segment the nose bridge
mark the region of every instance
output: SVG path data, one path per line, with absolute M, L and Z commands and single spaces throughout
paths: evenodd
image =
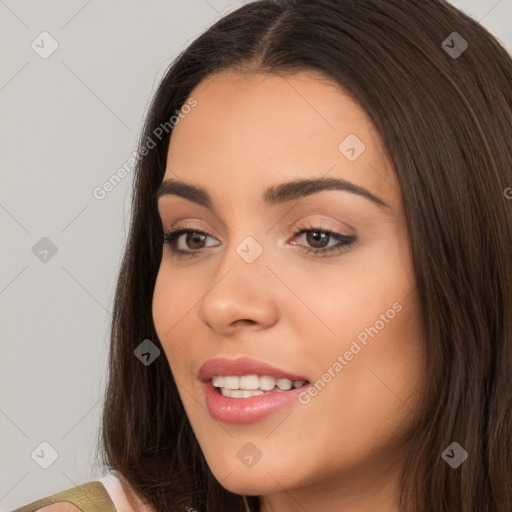
M 266 265 L 268 262 L 268 248 L 263 240 L 264 236 L 264 230 L 260 229 L 257 234 L 254 230 L 236 231 L 232 231 L 230 235 L 231 239 L 226 250 L 220 255 L 219 265 L 215 276 L 214 283 L 219 283 L 219 280 L 229 279 L 235 288 L 232 292 L 241 295 L 257 293 L 258 297 L 262 295 L 258 288 L 263 285 L 267 272 Z
M 272 274 L 266 267 L 268 260 L 263 239 L 265 235 L 264 227 L 260 225 L 261 229 L 257 230 L 238 229 L 230 232 L 230 239 L 227 250 L 223 251 L 209 288 L 200 304 L 199 314 L 206 323 L 217 330 L 222 331 L 238 320 L 248 320 L 262 324 L 267 324 L 275 320 L 276 306 L 274 299 L 274 286 L 268 281 L 272 278 Z
M 222 256 L 223 260 L 222 265 L 249 266 L 244 270 L 258 272 L 263 270 L 262 263 L 266 259 L 265 254 L 269 250 L 268 243 L 269 236 L 267 234 L 269 227 L 265 218 L 257 213 L 257 204 L 249 204 L 241 200 L 236 209 L 232 211 L 232 216 L 233 222 L 229 222 L 229 229 L 227 245 L 227 249 Z

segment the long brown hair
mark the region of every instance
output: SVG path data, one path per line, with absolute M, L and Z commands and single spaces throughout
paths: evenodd
M 134 172 L 131 227 L 117 283 L 111 334 L 108 383 L 104 402 L 101 435 L 102 464 L 118 471 L 158 511 L 196 510 L 200 512 L 231 512 L 258 509 L 258 498 L 237 496 L 223 488 L 211 474 L 188 420 L 152 320 L 152 297 L 162 251 L 162 229 L 154 195 L 163 178 L 171 130 L 165 131 L 161 140 L 153 135 L 184 105 L 193 89 L 206 77 L 228 68 L 281 74 L 314 69 L 338 84 L 369 114 L 385 146 L 401 188 L 411 244 L 426 345 L 427 383 L 419 422 L 404 469 L 401 490 L 401 510 L 440 512 L 511 512 L 512 502 L 512 202 L 512 123 L 512 58 L 496 39 L 476 21 L 443 0 L 263 0 L 247 4 L 219 20 L 189 46 L 171 65 L 153 98 L 140 139 L 140 155 Z M 134 355 L 134 349 L 146 338 L 162 349 L 162 356 L 146 367 Z M 468 459 L 455 470 L 440 455 L 454 440 L 468 452 Z M 157 146 L 144 153 L 149 137 Z

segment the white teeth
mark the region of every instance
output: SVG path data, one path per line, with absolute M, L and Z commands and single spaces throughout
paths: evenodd
M 240 379 L 240 389 L 249 390 L 255 390 L 259 388 L 259 379 L 258 375 L 249 375 L 247 376 L 241 376 Z
M 227 376 L 223 378 L 223 382 L 222 387 L 233 390 L 235 389 L 239 389 L 240 381 L 240 377 L 236 376 Z
M 222 387 L 220 389 L 222 395 L 226 397 L 237 398 L 247 398 L 253 396 L 257 396 L 265 393 L 261 390 L 233 390 L 227 389 Z
M 288 379 L 277 379 L 276 384 L 281 390 L 290 390 L 292 387 L 292 381 Z
M 224 377 L 220 376 L 215 376 L 212 378 L 212 382 L 215 387 L 222 387 Z
M 264 394 L 263 391 L 258 389 L 259 390 L 243 390 L 242 393 L 242 397 L 245 398 L 252 396 L 255 396 Z
M 220 388 L 222 395 L 234 398 L 243 398 L 260 395 L 266 392 L 281 392 L 286 391 L 303 386 L 306 381 L 302 380 L 292 381 L 289 379 L 283 378 L 277 379 L 273 377 L 264 375 L 260 377 L 254 374 L 242 376 L 216 376 L 212 377 L 212 382 L 215 387 Z
M 268 376 L 264 376 L 260 377 L 260 389 L 268 391 L 272 390 L 275 386 L 276 384 L 276 380 L 274 377 Z

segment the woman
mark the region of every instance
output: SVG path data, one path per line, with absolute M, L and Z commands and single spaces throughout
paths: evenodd
M 91 500 L 81 510 L 116 510 L 123 495 L 131 496 L 131 510 L 184 511 L 325 511 L 512 511 L 512 213 L 512 61 L 503 47 L 479 24 L 443 0 L 279 0 L 252 2 L 224 17 L 189 46 L 171 66 L 154 97 L 140 141 L 134 185 L 132 225 L 116 292 L 108 384 L 102 422 L 103 462 L 118 478 L 120 494 L 91 482 L 72 491 Z M 18 510 L 25 512 L 47 504 L 50 511 L 79 501 L 65 492 Z

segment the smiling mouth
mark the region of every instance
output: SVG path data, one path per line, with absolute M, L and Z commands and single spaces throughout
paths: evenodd
M 293 381 L 285 378 L 277 378 L 266 375 L 261 376 L 253 374 L 254 375 L 234 376 L 213 376 L 211 380 L 212 384 L 222 396 L 233 398 L 247 398 L 272 393 L 279 393 L 297 389 L 309 384 L 309 381 L 303 380 L 297 380 Z

